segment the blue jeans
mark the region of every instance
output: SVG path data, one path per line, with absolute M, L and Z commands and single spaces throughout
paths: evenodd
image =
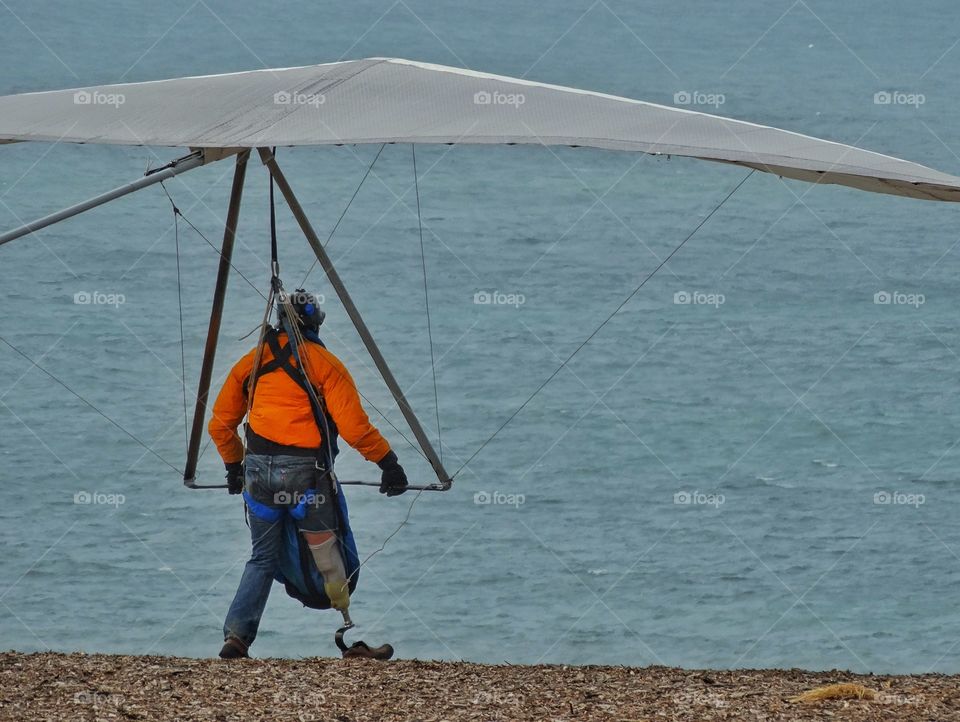
M 252 544 L 252 554 L 245 566 L 239 586 L 224 623 L 224 638 L 235 637 L 248 646 L 254 641 L 275 575 L 282 550 L 284 518 L 272 523 L 260 519 L 248 513 Z M 292 456 L 272 456 L 248 454 L 245 458 L 245 490 L 257 501 L 270 507 L 288 509 L 296 505 L 301 494 L 313 486 L 316 474 L 315 462 L 312 458 Z M 308 505 L 307 515 L 296 524 L 301 531 L 338 531 L 338 518 L 329 479 L 325 478 L 318 491 L 320 502 Z

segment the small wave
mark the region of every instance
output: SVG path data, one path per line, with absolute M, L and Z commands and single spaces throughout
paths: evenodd
M 780 489 L 792 489 L 797 488 L 798 484 L 794 481 L 793 482 L 785 480 L 778 476 L 774 475 L 768 475 L 758 474 L 753 478 L 768 487 L 772 487 Z
M 607 574 L 609 570 L 603 569 L 589 569 L 588 574 L 595 576 L 599 576 Z

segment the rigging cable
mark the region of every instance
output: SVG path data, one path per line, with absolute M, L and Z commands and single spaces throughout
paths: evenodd
M 150 453 L 178 474 L 182 475 L 183 471 L 167 460 L 147 444 L 110 417 L 91 402 L 82 396 L 63 381 L 41 366 L 35 360 L 8 341 L 0 335 L 0 340 L 18 354 L 69 392 Z
M 183 403 L 185 448 L 189 447 L 189 435 L 186 390 L 185 352 L 183 324 L 182 280 L 180 258 L 179 227 L 178 219 L 181 213 L 161 181 L 160 184 L 170 202 L 174 218 L 174 227 L 177 279 L 177 291 L 181 365 L 181 383 Z
M 660 264 L 643 279 L 639 284 L 603 321 L 553 372 L 499 427 L 493 434 L 484 441 L 481 445 L 457 470 L 452 476 L 455 477 L 494 439 L 557 375 L 607 324 L 640 290 L 709 220 L 736 192 L 754 173 L 756 169 L 751 169 L 749 173 L 732 189 L 664 259 Z
M 372 170 L 386 144 L 384 142 L 380 147 L 361 180 L 333 228 L 328 236 L 327 240 L 324 244 L 325 249 L 328 246 L 339 226 Z M 300 287 L 303 287 L 316 265 L 319 262 L 315 259 L 301 282 Z
M 380 417 L 384 419 L 391 428 L 395 431 L 418 453 L 423 457 L 423 452 L 399 429 L 393 423 L 371 400 L 357 390 L 364 402 L 370 406 Z M 271 306 L 272 301 L 254 284 L 231 262 L 230 266 L 264 301 L 268 301 L 268 306 Z M 213 250 L 222 257 L 222 252 L 181 212 L 180 216 Z M 209 437 L 200 453 L 200 459 L 211 443 Z M 261 326 L 258 326 L 249 333 L 260 330 Z
M 358 391 L 365 402 L 400 436 L 414 451 L 423 456 L 423 452 L 367 397 Z M 196 234 L 219 256 L 223 259 L 223 253 L 214 243 L 210 241 L 200 229 L 181 211 L 179 215 Z M 264 301 L 268 301 L 267 306 L 272 305 L 267 296 L 231 261 L 230 268 L 238 274 Z M 202 458 L 212 441 L 208 438 L 201 451 L 198 458 Z M 163 187 L 163 191 L 167 192 L 167 188 Z
M 351 576 L 358 574 L 361 569 L 375 556 L 384 550 L 386 546 L 408 523 L 415 505 L 424 492 L 421 488 L 410 502 L 405 517 L 401 522 L 383 541 L 380 546 L 365 557 Z
M 428 335 L 430 342 L 431 364 L 433 376 L 435 403 L 437 419 L 438 441 L 438 451 L 442 464 L 442 446 L 436 374 L 429 305 L 429 298 L 423 238 L 422 218 L 416 165 L 415 144 L 411 144 L 414 177 L 416 193 L 419 235 L 424 284 L 424 291 L 427 319 Z M 408 523 L 414 508 L 424 491 L 420 489 L 410 503 L 403 519 L 400 523 L 383 541 L 380 546 L 365 557 L 353 574 L 357 574 L 372 558 L 384 550 L 386 546 Z
M 423 230 L 415 151 L 415 144 L 411 143 L 413 170 L 416 195 L 420 248 L 423 273 L 423 282 L 427 325 L 430 353 L 437 426 L 438 451 L 441 464 L 443 457 L 443 453 L 439 404 L 435 357 L 433 340 L 426 266 L 423 236 Z
M 361 180 L 328 236 L 324 248 L 329 244 L 363 185 L 381 154 L 386 144 L 382 143 Z M 274 190 L 274 180 L 271 173 L 270 180 L 271 247 L 272 265 L 271 270 L 274 276 L 279 276 L 279 267 L 273 268 L 278 251 L 276 237 Z M 423 458 L 426 458 L 422 450 L 403 433 L 374 403 L 358 390 L 361 397 L 411 448 Z M 315 259 L 299 286 L 304 287 L 309 275 L 319 262 Z M 275 156 L 276 148 L 272 148 L 272 154 Z M 272 304 L 268 302 L 268 308 Z
M 223 254 L 221 250 L 204 235 L 181 211 L 179 216 L 223 259 Z M 231 261 L 229 265 L 231 269 L 237 273 L 259 296 L 265 300 L 267 298 L 260 289 L 241 272 Z

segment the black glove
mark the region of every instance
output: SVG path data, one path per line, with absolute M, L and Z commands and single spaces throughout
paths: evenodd
M 398 462 L 397 455 L 391 450 L 385 457 L 378 462 L 378 466 L 382 470 L 381 483 L 379 490 L 381 494 L 385 494 L 389 497 L 400 495 L 406 491 L 408 485 L 408 481 L 405 473 L 402 467 Z
M 244 483 L 244 476 L 243 461 L 235 462 L 225 463 L 228 493 L 232 495 L 239 494 L 243 491 Z

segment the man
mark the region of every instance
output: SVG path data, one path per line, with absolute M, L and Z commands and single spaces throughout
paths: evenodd
M 337 537 L 338 516 L 329 474 L 317 468 L 323 443 L 335 447 L 335 433 L 382 470 L 380 492 L 392 497 L 406 491 L 407 479 L 394 451 L 364 413 L 354 382 L 343 364 L 324 347 L 317 334 L 325 316 L 314 297 L 299 288 L 290 298 L 296 318 L 288 319 L 281 303 L 278 328 L 268 330 L 252 388 L 253 400 L 248 413 L 248 391 L 258 349 L 251 350 L 233 367 L 215 403 L 208 429 L 225 463 L 229 493 L 236 494 L 246 491 L 253 550 L 224 623 L 224 645 L 219 656 L 226 659 L 245 657 L 256 635 L 283 548 L 282 520 L 270 522 L 254 513 L 254 508 L 268 507 L 274 517 L 291 509 L 310 489 L 314 495 L 297 525 L 325 582 L 324 589 L 334 608 L 344 611 L 349 605 L 348 582 Z M 296 350 L 332 426 L 329 440 L 323 438 L 322 419 L 317 418 L 302 375 L 283 328 L 283 322 L 297 324 L 305 341 Z M 246 454 L 237 430 L 246 415 Z

